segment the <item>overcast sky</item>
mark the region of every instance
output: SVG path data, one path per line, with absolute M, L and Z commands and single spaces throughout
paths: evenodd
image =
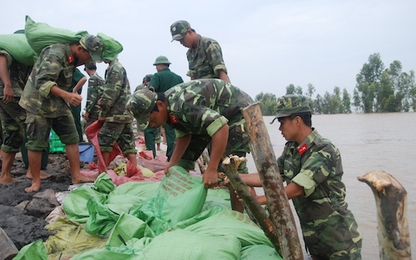
M 268 92 L 280 96 L 285 94 L 286 88 L 289 84 L 302 87 L 305 93 L 309 82 L 315 86 L 317 94 L 324 95 L 326 91 L 332 93 L 335 86 L 347 89 L 351 95 L 356 84 L 356 76 L 371 54 L 379 53 L 386 67 L 396 59 L 402 63 L 405 72 L 416 69 L 416 1 L 406 0 L 387 1 L 381 0 L 319 1 L 273 0 L 252 1 L 244 0 L 177 1 L 111 0 L 102 0 L 98 1 L 84 0 L 63 1 L 55 0 L 23 1 L 3 1 L 1 7 L 0 34 L 8 34 L 25 27 L 25 15 L 29 15 L 34 21 L 46 23 L 53 27 L 68 29 L 75 31 L 86 30 L 92 34 L 102 32 L 118 40 L 125 48 L 118 58 L 126 68 L 132 89 L 139 85 L 145 74 L 156 72 L 153 63 L 157 56 L 165 54 L 172 63 L 170 69 L 180 75 L 186 82 L 190 79 L 186 76 L 187 68 L 186 49 L 178 42 L 171 42 L 170 25 L 177 20 L 188 20 L 193 28 L 201 35 L 215 39 L 220 43 L 231 82 L 245 91 L 253 98 L 261 92 Z M 103 76 L 106 65 L 100 64 L 98 73 Z M 83 96 L 86 92 L 85 86 Z

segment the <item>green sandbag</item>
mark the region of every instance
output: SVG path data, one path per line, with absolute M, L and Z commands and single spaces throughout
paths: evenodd
M 100 259 L 123 260 L 148 260 L 143 256 L 143 252 L 121 247 L 117 248 L 107 247 L 107 248 L 91 250 L 83 253 L 78 254 L 72 257 L 71 260 L 78 260 Z
M 101 193 L 93 189 L 87 185 L 83 185 L 78 188 L 72 191 L 65 199 L 63 203 L 63 207 L 64 211 L 69 219 L 76 222 L 84 223 L 88 220 L 89 216 L 87 205 L 88 200 L 91 198 L 102 203 L 106 201 L 107 194 Z
M 145 237 L 149 238 L 153 238 L 154 234 L 147 224 L 141 220 L 133 216 L 126 213 L 123 213 L 118 220 L 113 229 L 108 239 L 106 244 L 107 246 L 118 247 L 124 245 L 124 243 L 134 238 L 138 238 L 139 239 Z
M 179 166 L 176 166 L 169 168 L 168 175 L 165 175 L 162 180 L 155 196 L 145 201 L 135 210 L 130 213 L 131 214 L 138 217 L 147 222 L 151 220 L 158 220 L 157 222 L 148 224 L 156 234 L 163 232 L 165 227 L 168 227 L 173 225 L 180 221 L 190 218 L 199 213 L 205 202 L 207 191 L 204 186 L 200 177 L 191 176 L 186 170 Z M 161 221 L 167 224 L 163 226 L 161 227 Z
M 283 260 L 283 258 L 278 254 L 274 248 L 266 245 L 252 245 L 254 246 L 249 246 L 242 249 L 241 254 L 239 260 L 259 260 L 257 259 L 266 260 Z
M 38 240 L 34 242 L 27 245 L 22 248 L 21 249 L 17 255 L 12 259 L 17 260 L 48 260 L 46 249 L 42 241 Z
M 117 59 L 119 53 L 123 51 L 123 46 L 116 40 L 108 36 L 103 33 L 98 33 L 97 36 L 101 40 L 103 44 L 103 48 L 100 55 L 103 61 L 112 61 Z
M 66 43 L 70 44 L 79 42 L 82 37 L 88 33 L 87 31 L 83 31 L 73 32 L 69 30 L 57 28 L 52 27 L 45 23 L 34 22 L 29 16 L 26 16 L 25 32 L 27 41 L 34 51 L 38 54 L 46 47 L 53 44 L 59 43 L 63 44 Z
M 265 235 L 262 229 L 259 228 L 255 223 L 251 221 L 248 215 L 235 211 L 225 209 L 217 207 L 203 212 L 190 219 L 177 223 L 171 230 L 182 229 L 202 234 L 211 235 L 223 235 L 232 234 L 239 239 L 243 247 L 251 245 L 259 245 L 264 244 L 269 246 L 273 246 L 269 239 Z
M 4 50 L 8 52 L 12 57 L 14 59 L 23 64 L 32 66 L 35 62 L 37 58 L 37 55 L 28 43 L 25 34 L 9 34 L 5 35 L 0 35 L 0 50 Z
M 204 234 L 200 234 L 184 230 L 177 230 L 170 232 L 166 232 L 154 238 L 143 250 L 146 259 L 160 259 L 179 260 L 190 259 L 207 260 L 218 259 L 225 260 L 230 259 L 234 260 L 237 259 L 240 253 L 241 247 L 240 243 L 236 237 L 231 234 L 220 236 L 221 235 L 212 236 Z
M 116 187 L 112 180 L 108 175 L 107 173 L 101 173 L 94 182 L 94 186 L 93 188 L 99 192 L 107 194 L 113 191 L 115 188 Z
M 106 236 L 109 233 L 116 223 L 119 217 L 119 215 L 111 211 L 107 206 L 102 204 L 91 198 L 87 203 L 88 213 L 89 211 L 89 217 L 86 223 L 85 230 L 88 234 L 95 235 L 102 237 Z

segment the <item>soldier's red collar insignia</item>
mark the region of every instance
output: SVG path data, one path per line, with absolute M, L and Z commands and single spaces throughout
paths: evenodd
M 299 154 L 301 155 L 308 150 L 308 148 L 307 144 L 303 144 L 302 146 L 298 147 L 298 149 L 297 149 Z
M 69 55 L 68 58 L 68 63 L 71 64 L 74 62 L 74 58 L 73 55 Z
M 170 112 L 169 116 L 172 123 L 175 124 L 179 123 L 179 120 L 171 113 Z

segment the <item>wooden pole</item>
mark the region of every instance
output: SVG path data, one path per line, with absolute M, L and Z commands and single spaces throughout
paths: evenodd
M 256 220 L 258 225 L 261 227 L 265 234 L 274 246 L 277 251 L 280 255 L 282 251 L 280 248 L 279 240 L 275 230 L 277 229 L 267 215 L 263 207 L 259 203 L 253 196 L 249 190 L 248 186 L 242 180 L 239 176 L 239 173 L 237 172 L 238 166 L 241 162 L 247 158 L 240 158 L 237 156 L 230 156 L 232 157 L 225 158 L 222 164 L 225 175 L 227 176 L 232 186 L 237 193 L 240 198 L 244 201 L 245 205 L 249 210 Z
M 364 174 L 366 175 L 357 178 L 358 180 L 368 184 L 372 190 L 376 202 L 377 212 L 379 251 L 380 259 L 395 259 L 408 260 L 412 259 L 411 254 L 411 249 L 407 213 L 407 193 L 403 186 L 391 175 L 383 171 L 375 171 Z
M 295 223 L 284 188 L 282 179 L 277 164 L 275 155 L 271 143 L 269 135 L 262 116 L 259 103 L 257 102 L 243 109 L 243 114 L 248 128 L 251 141 L 250 145 L 253 158 L 263 186 L 271 219 L 276 227 L 276 231 L 279 238 L 280 246 L 282 250 L 281 256 L 285 259 L 304 259 L 302 250 Z

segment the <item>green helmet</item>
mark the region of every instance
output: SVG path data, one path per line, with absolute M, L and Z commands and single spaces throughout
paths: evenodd
M 180 20 L 175 22 L 170 26 L 170 29 L 172 37 L 172 41 L 176 40 L 178 41 L 182 39 L 185 35 L 188 29 L 191 29 L 191 26 L 188 21 Z
M 276 118 L 284 117 L 288 117 L 294 113 L 305 112 L 311 112 L 308 102 L 307 96 L 290 94 L 278 98 L 277 103 L 277 113 Z
M 164 64 L 171 64 L 171 63 L 166 56 L 160 56 L 158 57 L 157 57 L 153 65 Z
M 156 93 L 146 88 L 145 89 L 141 89 L 133 93 L 128 101 L 126 105 L 126 109 L 130 112 L 137 121 L 137 125 L 140 130 L 143 130 L 147 128 L 149 121 L 150 114 L 156 103 L 157 99 L 157 93 Z
M 101 40 L 101 39 L 96 36 L 88 34 L 81 38 L 79 42 L 84 49 L 88 51 L 93 61 L 97 62 L 101 62 L 102 61 L 101 56 L 101 52 L 103 48 L 103 44 Z

